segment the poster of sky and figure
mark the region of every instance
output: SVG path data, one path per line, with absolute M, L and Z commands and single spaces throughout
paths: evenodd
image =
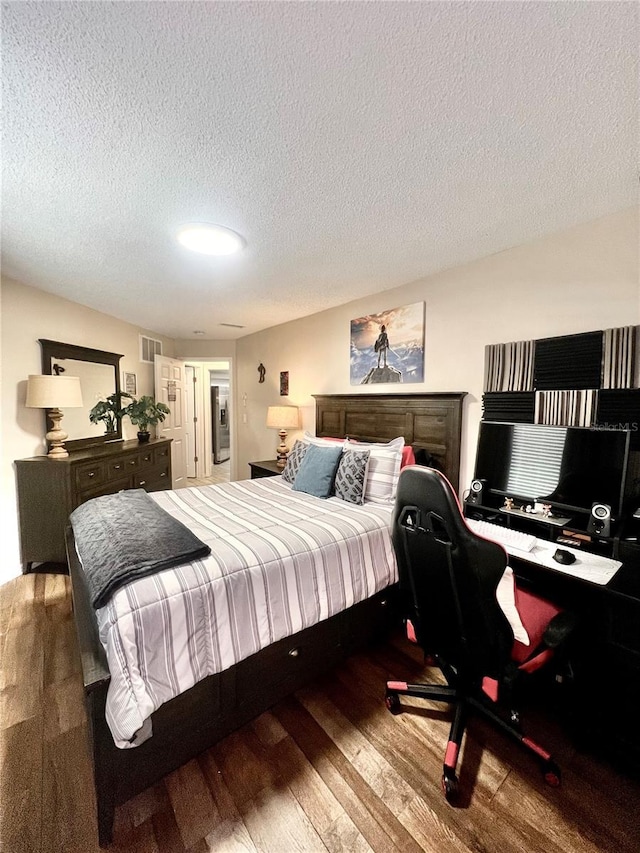
M 425 338 L 424 301 L 351 320 L 350 356 L 350 381 L 352 385 L 380 383 L 422 383 L 424 379 L 424 344 Z

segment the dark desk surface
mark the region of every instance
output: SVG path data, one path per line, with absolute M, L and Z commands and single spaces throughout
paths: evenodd
M 640 563 L 637 561 L 626 561 L 613 578 L 604 588 L 605 591 L 614 594 L 636 599 L 640 601 Z
M 570 574 L 513 556 L 509 558 L 515 572 L 526 579 L 570 590 L 572 586 L 575 590 L 583 589 L 606 596 L 622 598 L 640 602 L 640 519 L 629 517 L 620 523 L 617 540 L 595 541 L 583 550 L 588 553 L 597 553 L 600 548 L 602 555 L 611 558 L 613 550 L 613 558 L 622 563 L 621 567 L 606 585 L 597 584 Z M 473 518 L 486 519 L 493 524 L 500 509 L 487 507 L 465 506 L 465 516 Z M 545 523 L 535 519 L 535 524 L 522 527 L 518 524 L 514 529 L 538 536 L 538 530 L 544 530 Z M 540 538 L 541 545 L 545 541 L 550 544 L 550 539 Z M 564 544 L 557 542 L 557 548 L 567 548 Z M 580 541 L 576 540 L 575 547 L 579 549 Z
M 571 672 L 566 721 L 569 732 L 575 737 L 581 748 L 593 749 L 634 775 L 640 774 L 640 738 L 637 722 L 640 712 L 640 549 L 637 542 L 621 540 L 613 543 L 617 559 L 623 563 L 608 584 L 602 585 L 520 558 L 510 557 L 509 561 L 520 584 L 554 601 L 576 615 L 577 623 L 570 650 Z

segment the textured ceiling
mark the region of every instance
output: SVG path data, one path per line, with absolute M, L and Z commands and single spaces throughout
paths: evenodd
M 16 2 L 3 4 L 3 274 L 171 337 L 190 338 L 198 328 L 214 339 L 236 337 L 396 286 L 637 203 L 639 4 L 610 2 L 319 2 Z M 175 230 L 186 221 L 212 221 L 236 229 L 247 239 L 242 255 L 218 259 L 190 254 L 174 241 Z M 227 329 L 220 323 L 241 324 L 242 330 Z

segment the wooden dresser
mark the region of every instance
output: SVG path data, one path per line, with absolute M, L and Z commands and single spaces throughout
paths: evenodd
M 153 439 L 143 445 L 136 440 L 102 444 L 70 452 L 67 459 L 57 460 L 42 456 L 15 461 L 16 468 L 21 557 L 24 572 L 30 571 L 34 563 L 66 563 L 65 540 L 64 533 L 71 511 L 88 499 L 130 488 L 142 488 L 149 492 L 171 488 L 171 439 Z

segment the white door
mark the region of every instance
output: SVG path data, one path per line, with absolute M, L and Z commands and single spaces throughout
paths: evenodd
M 171 413 L 166 418 L 164 422 L 157 427 L 157 435 L 173 439 L 171 446 L 172 468 L 172 488 L 177 489 L 188 485 L 186 477 L 186 450 L 187 444 L 185 436 L 185 367 L 182 361 L 164 356 L 156 355 L 154 363 L 155 393 L 156 400 L 165 403 L 169 408 Z

